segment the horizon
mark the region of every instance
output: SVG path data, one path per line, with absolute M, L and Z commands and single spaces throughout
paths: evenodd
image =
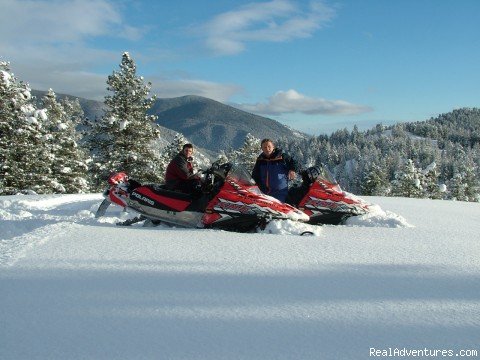
M 384 125 L 412 121 L 423 121 L 458 108 L 480 107 L 477 85 L 480 81 L 479 65 L 476 60 L 480 54 L 476 15 L 480 9 L 480 3 L 472 0 L 438 2 L 433 0 L 417 1 L 295 1 L 291 0 L 243 1 L 226 0 L 206 6 L 190 0 L 180 0 L 174 3 L 166 2 L 91 0 L 77 1 L 68 0 L 27 2 L 14 0 L 2 0 L 4 10 L 0 16 L 0 31 L 10 36 L 0 38 L 1 60 L 10 62 L 14 75 L 29 84 L 32 89 L 45 91 L 51 88 L 56 92 L 101 101 L 106 94 L 106 78 L 114 71 L 118 71 L 123 52 L 129 52 L 137 65 L 137 74 L 152 82 L 151 95 L 167 98 L 189 95 L 198 95 L 277 121 L 292 128 L 313 135 L 328 134 L 342 128 L 366 130 L 380 123 Z
M 394 122 L 389 124 L 380 122 L 370 125 L 362 127 L 357 124 L 351 124 L 341 127 L 336 128 L 329 132 L 320 132 L 317 134 L 311 134 L 305 133 L 306 135 L 313 136 L 325 135 L 329 136 L 337 131 L 341 131 L 345 129 L 352 131 L 356 125 L 359 131 L 364 132 L 369 130 L 373 130 L 377 125 L 381 125 L 387 127 L 392 126 L 403 122 Z M 209 100 L 218 101 L 201 95 L 191 95 L 182 95 L 174 97 L 169 97 L 159 98 L 158 96 L 156 100 L 163 100 L 174 99 L 184 97 L 197 97 Z M 465 107 L 453 109 L 444 113 L 440 113 L 435 116 L 423 120 L 419 120 L 420 122 L 429 120 L 434 119 L 442 115 L 452 113 L 456 110 L 465 109 L 480 109 L 475 107 Z M 218 102 L 224 105 L 229 106 L 234 108 L 238 110 L 253 114 L 247 110 L 237 107 L 233 104 Z M 290 125 L 281 122 L 268 116 L 258 115 L 267 119 L 270 120 L 276 121 L 285 126 L 290 127 Z M 62 93 L 56 93 L 57 96 L 65 96 L 69 97 L 74 95 Z M 98 100 L 79 97 L 84 100 L 91 101 L 96 101 L 103 102 L 103 99 Z M 30 89 L 33 91 L 42 92 L 46 93 L 46 90 Z M 293 128 L 290 130 L 303 132 L 303 131 Z

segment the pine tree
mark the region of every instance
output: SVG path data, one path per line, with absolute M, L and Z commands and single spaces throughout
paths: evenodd
M 422 186 L 424 193 L 424 197 L 435 199 L 441 199 L 443 195 L 440 187 L 438 183 L 438 176 L 439 178 L 436 163 L 434 162 L 428 165 L 426 169 L 422 171 L 423 175 L 423 181 Z
M 242 165 L 246 168 L 248 172 L 252 172 L 258 156 L 260 147 L 260 140 L 249 133 L 247 133 L 244 143 L 240 149 L 238 149 L 236 156 L 236 162 Z
M 77 145 L 78 137 L 75 127 L 81 120 L 82 112 L 76 104 L 66 99 L 60 103 L 56 100 L 56 96 L 51 88 L 42 100 L 48 115 L 48 123 L 49 139 L 48 144 L 54 158 L 51 165 L 52 175 L 56 181 L 56 191 L 62 193 L 73 193 L 86 192 L 89 190 L 87 173 L 88 167 L 87 163 L 88 159 L 86 153 Z
M 90 137 L 89 146 L 94 160 L 92 170 L 97 172 L 96 183 L 106 180 L 112 171 L 125 171 L 133 178 L 143 182 L 158 182 L 162 177 L 158 164 L 158 156 L 153 148 L 154 142 L 160 136 L 155 124 L 156 116 L 146 114 L 152 106 L 156 97 L 148 98 L 152 83 L 144 84 L 144 78 L 136 75 L 136 64 L 126 51 L 122 56 L 120 71 L 115 71 L 107 79 L 107 89 L 114 94 L 105 96 L 105 103 L 107 110 L 102 118 L 93 125 L 93 133 Z
M 480 193 L 480 188 L 479 183 L 476 176 L 475 166 L 469 159 L 465 162 L 461 163 L 454 166 L 454 176 L 450 179 L 448 187 L 449 191 L 449 195 L 451 199 L 461 201 L 479 201 Z
M 54 187 L 49 166 L 52 160 L 46 145 L 46 139 L 47 135 L 42 123 L 48 119 L 45 109 L 37 110 L 32 102 L 30 90 L 27 84 L 17 80 L 11 72 L 7 62 L 0 62 L 0 178 L 3 194 L 13 194 L 20 191 L 33 191 L 39 193 L 51 193 Z
M 373 162 L 367 169 L 367 173 L 363 182 L 362 187 L 362 195 L 383 196 L 387 194 L 389 190 L 389 185 L 386 174 L 382 167 Z
M 450 199 L 454 200 L 463 201 L 468 201 L 468 197 L 466 195 L 466 190 L 467 186 L 464 180 L 464 176 L 465 175 L 460 172 L 455 171 L 454 175 L 449 181 L 448 187 L 449 191 L 449 195 Z
M 478 179 L 476 175 L 475 164 L 471 163 L 466 164 L 464 174 L 464 179 L 466 186 L 465 194 L 468 200 L 474 202 L 480 202 L 480 185 Z
M 219 164 L 224 164 L 229 162 L 229 159 L 225 152 L 226 151 L 221 150 L 219 155 L 217 157 L 216 162 L 221 163 Z
M 392 196 L 411 197 L 422 197 L 421 179 L 421 175 L 411 159 L 407 159 L 404 163 L 403 168 L 396 172 L 395 178 L 392 182 Z

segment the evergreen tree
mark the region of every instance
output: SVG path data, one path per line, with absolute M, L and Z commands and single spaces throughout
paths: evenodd
M 217 158 L 216 161 L 220 163 L 220 164 L 224 164 L 230 161 L 226 154 L 222 149 L 220 152 L 220 153 Z
M 471 162 L 466 164 L 464 174 L 464 179 L 466 186 L 465 194 L 468 200 L 474 202 L 480 202 L 480 185 L 476 174 L 475 165 Z
M 82 113 L 75 104 L 66 99 L 61 103 L 57 102 L 55 94 L 51 88 L 43 99 L 43 105 L 47 111 L 48 116 L 47 129 L 49 133 L 48 142 L 53 158 L 51 166 L 52 174 L 56 181 L 56 191 L 62 193 L 76 193 L 88 191 L 87 163 L 88 159 L 86 154 L 77 144 L 78 136 L 75 127 L 81 120 Z
M 237 151 L 236 162 L 243 165 L 247 170 L 247 171 L 251 173 L 256 162 L 259 153 L 260 145 L 260 140 L 249 133 L 247 133 L 243 146 Z
M 449 195 L 451 199 L 461 201 L 479 201 L 480 194 L 480 190 L 479 183 L 475 174 L 476 174 L 475 168 L 471 161 L 467 161 L 457 165 L 454 169 L 454 176 L 450 179 L 448 187 L 449 191 Z
M 33 191 L 39 193 L 51 193 L 54 187 L 49 166 L 52 160 L 46 145 L 46 133 L 42 123 L 48 119 L 45 109 L 37 110 L 32 103 L 30 89 L 27 84 L 17 80 L 11 72 L 7 62 L 0 62 L 0 179 L 3 194 L 13 194 L 20 191 Z
M 438 183 L 438 176 L 439 178 L 436 163 L 434 162 L 428 165 L 426 169 L 422 171 L 423 175 L 422 180 L 423 180 L 422 187 L 424 192 L 423 197 L 434 199 L 441 199 L 443 195 L 440 187 Z
M 376 163 L 372 163 L 367 169 L 366 175 L 362 185 L 362 195 L 383 196 L 389 193 L 389 183 L 385 172 L 382 167 L 378 166 Z
M 407 159 L 404 163 L 403 167 L 395 173 L 395 178 L 392 182 L 392 196 L 413 197 L 422 197 L 421 178 L 420 173 L 413 163 L 412 159 Z
M 450 199 L 454 200 L 463 201 L 468 201 L 468 197 L 466 195 L 466 190 L 467 186 L 464 180 L 464 176 L 465 175 L 460 172 L 455 172 L 453 177 L 450 180 L 448 186 Z
M 158 182 L 163 177 L 158 166 L 159 159 L 153 148 L 155 140 L 160 136 L 155 124 L 156 116 L 146 114 L 152 106 L 156 97 L 148 98 L 152 83 L 144 84 L 144 78 L 136 75 L 136 64 L 126 51 L 122 56 L 120 71 L 115 71 L 107 79 L 107 89 L 114 94 L 105 96 L 105 103 L 107 110 L 102 118 L 93 124 L 93 133 L 89 140 L 90 148 L 94 161 L 92 169 L 98 173 L 96 183 L 106 180 L 112 171 L 125 171 L 133 178 L 143 182 Z

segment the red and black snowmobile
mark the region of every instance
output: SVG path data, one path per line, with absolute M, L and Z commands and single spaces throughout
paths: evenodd
M 294 206 L 305 213 L 310 217 L 309 224 L 339 224 L 349 217 L 364 214 L 369 212 L 369 204 L 352 194 L 343 191 L 329 170 L 324 165 L 311 167 L 301 172 L 302 180 L 301 185 L 292 186 L 289 190 L 286 202 Z
M 215 162 L 208 170 L 203 171 L 204 179 L 200 182 L 197 190 L 190 194 L 169 190 L 163 185 L 149 184 L 143 185 L 131 179 L 123 172 L 112 174 L 108 180 L 109 188 L 104 192 L 105 199 L 100 206 L 95 217 L 103 216 L 111 202 L 140 214 L 136 218 L 119 224 L 128 225 L 138 221 L 148 220 L 154 223 L 163 222 L 184 227 L 211 228 L 243 232 L 253 230 L 258 227 L 264 227 L 270 220 L 279 219 L 287 219 L 306 222 L 310 219 L 306 214 L 292 206 L 281 202 L 261 192 L 248 172 L 243 167 L 229 163 L 221 165 Z

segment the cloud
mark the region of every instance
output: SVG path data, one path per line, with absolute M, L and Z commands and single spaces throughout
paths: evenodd
M 10 42 L 18 40 L 26 41 L 30 43 L 39 43 L 56 44 L 69 43 L 84 40 L 90 37 L 102 36 L 106 35 L 131 39 L 138 38 L 140 30 L 122 25 L 122 18 L 117 4 L 104 0 L 26 0 L 22 1 L 14 0 L 3 0 L 0 15 L 0 32 L 10 36 L 2 38 Z
M 201 27 L 201 33 L 206 34 L 205 45 L 217 55 L 233 55 L 244 51 L 247 42 L 283 42 L 299 38 L 311 37 L 314 32 L 327 24 L 335 15 L 334 9 L 328 6 L 321 1 L 312 1 L 307 9 L 301 9 L 290 0 L 273 0 L 268 2 L 252 3 L 243 6 L 235 10 L 220 14 Z
M 364 105 L 356 105 L 343 100 L 329 100 L 321 98 L 314 98 L 303 95 L 292 89 L 285 91 L 279 91 L 269 98 L 267 103 L 247 104 L 241 104 L 236 106 L 246 111 L 266 115 L 278 115 L 290 113 L 301 113 L 309 115 L 355 115 L 372 111 L 372 108 Z
M 44 90 L 52 88 L 58 93 L 64 93 L 94 99 L 102 99 L 106 92 L 106 75 L 101 69 L 113 67 L 120 62 L 122 50 L 106 50 L 113 47 L 98 45 L 98 40 L 111 42 L 118 39 L 136 41 L 145 35 L 147 27 L 136 27 L 126 24 L 121 12 L 123 4 L 107 0 L 2 0 L 2 11 L 0 11 L 0 33 L 9 35 L 0 37 L 1 60 L 11 61 L 11 67 L 18 78 L 29 83 L 32 88 Z M 93 46 L 93 40 L 97 45 Z

